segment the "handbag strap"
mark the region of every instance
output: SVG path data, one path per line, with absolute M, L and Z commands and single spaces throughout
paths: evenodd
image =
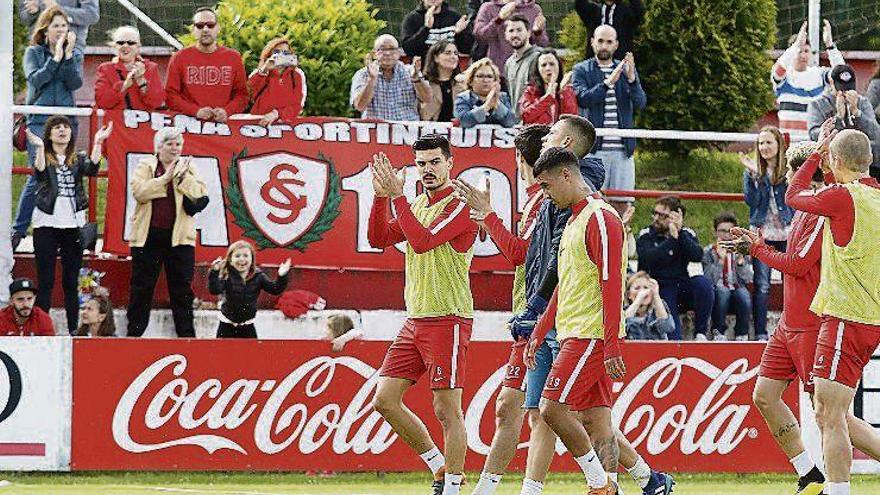
M 126 108 L 129 109 L 133 109 L 129 92 L 126 90 L 124 94 L 124 98 L 126 103 Z M 123 82 L 124 84 L 125 78 L 121 70 L 119 67 L 115 67 L 116 71 L 119 77 Z

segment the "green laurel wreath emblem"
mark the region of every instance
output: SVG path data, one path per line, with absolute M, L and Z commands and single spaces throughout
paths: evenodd
M 248 151 L 245 147 L 240 153 L 233 155 L 231 165 L 228 171 L 228 184 L 226 197 L 227 205 L 234 217 L 234 223 L 243 230 L 243 235 L 253 240 L 260 250 L 279 246 L 266 237 L 258 228 L 246 207 L 240 190 L 238 169 L 239 169 L 238 161 L 248 156 Z M 317 160 L 327 163 L 329 170 L 329 179 L 327 200 L 316 221 L 309 230 L 288 246 L 305 253 L 307 245 L 322 239 L 322 234 L 329 230 L 340 213 L 341 198 L 339 177 L 336 171 L 333 161 L 323 153 L 319 153 Z

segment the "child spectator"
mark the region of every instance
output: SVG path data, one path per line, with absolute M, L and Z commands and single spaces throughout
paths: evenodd
M 225 258 L 218 258 L 212 264 L 209 274 L 209 292 L 221 296 L 220 309 L 220 321 L 217 332 L 217 338 L 257 338 L 254 324 L 257 308 L 257 299 L 262 290 L 274 295 L 280 295 L 287 287 L 291 262 L 289 258 L 278 267 L 278 279 L 273 281 L 255 265 L 255 250 L 249 242 L 241 240 L 230 245 Z
M 354 323 L 349 316 L 342 314 L 335 314 L 328 317 L 326 321 L 328 338 L 332 343 L 332 350 L 335 352 L 341 352 L 346 344 L 353 340 L 360 339 L 364 336 L 362 331 L 354 329 Z
M 109 292 L 104 288 L 97 288 L 94 293 L 93 296 L 84 303 L 82 308 L 79 328 L 74 332 L 74 336 L 97 337 L 111 337 L 115 336 L 116 330 L 112 303 L 109 296 Z
M 721 245 L 732 240 L 731 229 L 739 225 L 734 214 L 730 212 L 722 212 L 715 217 L 713 222 L 717 242 L 705 248 L 702 262 L 704 274 L 713 284 L 715 296 L 712 317 L 713 340 L 720 341 L 726 340 L 726 318 L 732 302 L 735 311 L 736 319 L 734 330 L 736 340 L 748 340 L 749 320 L 752 309 L 751 295 L 747 286 L 753 281 L 752 261 L 750 257 L 739 254 L 725 248 Z
M 627 297 L 629 304 L 625 311 L 627 340 L 668 340 L 668 335 L 675 332 L 675 323 L 671 317 L 667 304 L 660 296 L 658 282 L 650 277 L 647 272 L 639 271 L 628 278 L 627 285 Z

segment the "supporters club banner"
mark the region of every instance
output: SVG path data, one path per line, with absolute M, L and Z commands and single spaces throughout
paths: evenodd
M 331 354 L 328 341 L 266 341 L 86 339 L 74 341 L 72 449 L 72 468 L 78 470 L 285 470 L 396 471 L 425 470 L 425 466 L 370 406 L 378 382 L 377 372 L 389 342 L 357 341 L 346 347 L 345 354 Z M 626 381 L 615 384 L 614 420 L 653 467 L 678 472 L 789 472 L 791 468 L 750 399 L 763 345 L 743 343 L 716 344 L 630 343 L 623 348 L 628 370 Z M 495 430 L 494 403 L 504 375 L 510 345 L 500 342 L 472 342 L 463 402 L 468 438 L 467 470 L 480 470 Z M 424 378 L 405 396 L 406 404 L 425 421 L 436 442 L 443 438 L 432 409 L 430 394 Z M 553 470 L 576 471 L 577 467 L 559 443 Z M 523 470 L 526 457 L 527 425 L 522 432 L 520 447 L 510 469 Z M 784 398 L 797 414 L 797 387 L 791 387 Z
M 105 148 L 109 164 L 108 199 L 104 251 L 127 255 L 130 224 L 135 205 L 128 182 L 138 162 L 153 153 L 153 136 L 157 130 L 171 125 L 184 130 L 184 155 L 189 155 L 208 187 L 209 205 L 195 217 L 198 232 L 197 261 L 208 262 L 224 254 L 228 245 L 239 239 L 249 240 L 260 249 L 259 263 L 279 263 L 291 256 L 296 265 L 313 267 L 402 270 L 403 244 L 384 251 L 371 247 L 367 240 L 367 225 L 373 198 L 371 174 L 368 165 L 375 153 L 384 152 L 396 168 L 403 168 L 406 179 L 405 193 L 411 200 L 420 192 L 410 144 L 421 135 L 437 131 L 448 136 L 453 147 L 454 165 L 452 176 L 480 185 L 490 181 L 494 207 L 509 227 L 525 201 L 525 187 L 517 177 L 513 144 L 515 130 L 488 126 L 466 130 L 433 123 L 396 123 L 320 118 L 299 120 L 294 124 L 259 126 L 256 120 L 235 120 L 225 124 L 199 121 L 193 117 L 130 110 L 106 113 L 105 120 L 114 121 L 114 130 Z M 475 247 L 474 270 L 511 269 L 490 239 L 481 235 Z

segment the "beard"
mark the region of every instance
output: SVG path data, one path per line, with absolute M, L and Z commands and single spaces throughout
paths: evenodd
M 613 56 L 613 52 L 604 50 L 599 50 L 601 51 L 596 51 L 596 58 L 602 61 L 606 61 L 611 60 L 612 56 Z
M 24 319 L 28 319 L 32 312 L 32 308 L 30 307 L 20 308 L 14 308 L 15 313 L 21 318 Z

